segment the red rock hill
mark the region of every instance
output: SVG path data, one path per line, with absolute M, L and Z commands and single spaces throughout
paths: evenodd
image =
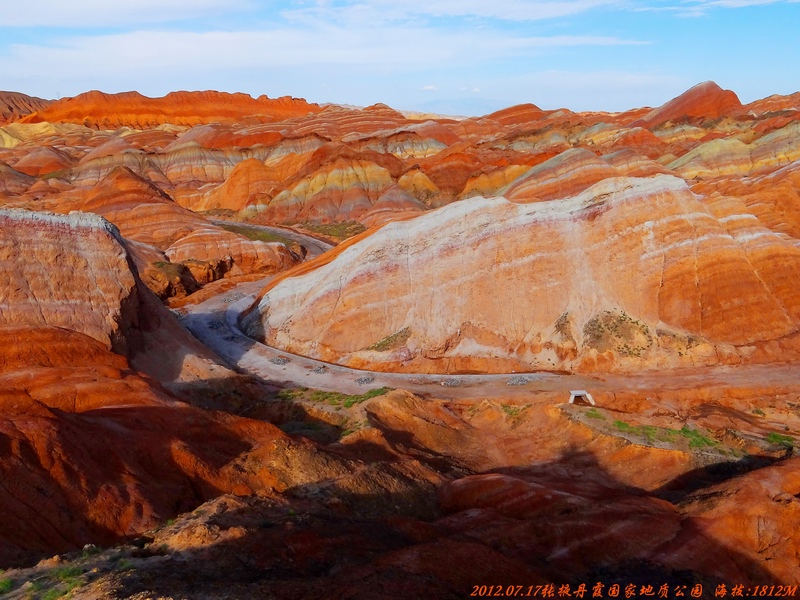
M 97 91 L 91 91 L 74 97 L 62 99 L 24 118 L 21 122 L 34 123 L 46 121 L 53 123 L 77 123 L 96 128 L 105 129 L 126 126 L 136 128 L 154 127 L 166 123 L 189 126 L 213 122 L 227 122 L 251 120 L 255 122 L 273 122 L 319 112 L 321 108 L 304 100 L 287 97 L 271 99 L 263 95 L 255 99 L 246 94 L 238 93 L 231 94 L 212 91 L 190 92 L 184 91 L 174 92 L 160 98 L 150 98 L 135 92 L 108 94 Z

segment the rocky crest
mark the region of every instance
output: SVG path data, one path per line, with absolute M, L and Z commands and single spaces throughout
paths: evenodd
M 123 127 L 140 128 L 154 127 L 166 123 L 188 126 L 218 121 L 239 122 L 250 119 L 254 122 L 268 122 L 306 115 L 321 110 L 317 105 L 308 104 L 304 100 L 289 98 L 268 99 L 265 95 L 255 99 L 245 94 L 227 94 L 213 91 L 193 92 L 173 92 L 161 98 L 150 98 L 135 92 L 108 94 L 97 91 L 91 91 L 75 97 L 58 100 L 20 119 L 23 123 L 76 123 L 100 129 Z

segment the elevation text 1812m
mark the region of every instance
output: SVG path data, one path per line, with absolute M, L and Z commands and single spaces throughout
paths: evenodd
M 718 584 L 714 590 L 707 589 L 705 596 L 702 584 L 692 586 L 663 584 L 657 585 L 617 584 L 605 585 L 601 581 L 592 585 L 582 584 L 572 586 L 568 584 L 559 585 L 549 584 L 525 586 L 521 585 L 474 585 L 470 597 L 527 597 L 550 598 L 638 598 L 701 598 L 705 597 L 722 598 L 795 598 L 798 593 L 798 586 L 776 585 L 766 585 L 746 586 L 742 584 L 734 585 Z

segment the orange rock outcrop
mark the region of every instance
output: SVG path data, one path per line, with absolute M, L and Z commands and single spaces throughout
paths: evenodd
M 13 122 L 31 113 L 44 109 L 49 105 L 51 101 L 15 92 L 0 91 L 0 125 L 7 123 Z
M 244 323 L 250 333 L 275 346 L 328 361 L 375 369 L 446 372 L 556 369 L 583 370 L 655 367 L 764 360 L 764 348 L 775 348 L 771 360 L 797 359 L 800 296 L 786 275 L 800 271 L 800 248 L 757 221 L 738 219 L 732 211 L 705 205 L 680 179 L 666 174 L 647 178 L 613 177 L 600 181 L 578 195 L 521 205 L 502 199 L 468 199 L 413 220 L 389 224 L 339 256 L 309 272 L 283 278 L 263 291 L 258 310 L 250 313 Z
M 268 99 L 265 95 L 255 99 L 245 94 L 228 94 L 211 91 L 195 92 L 173 92 L 161 98 L 150 98 L 135 92 L 108 94 L 97 91 L 91 91 L 78 96 L 55 101 L 42 109 L 25 116 L 19 121 L 29 123 L 47 122 L 76 123 L 100 129 L 124 127 L 141 128 L 154 127 L 166 123 L 188 126 L 219 121 L 236 122 L 250 121 L 255 123 L 278 121 L 320 111 L 319 107 L 299 99 L 289 98 Z
M 711 80 L 693 87 L 676 98 L 653 110 L 631 124 L 633 126 L 656 126 L 666 121 L 689 117 L 696 117 L 708 119 L 713 119 L 736 112 L 742 105 L 735 93 L 729 90 L 724 90 Z

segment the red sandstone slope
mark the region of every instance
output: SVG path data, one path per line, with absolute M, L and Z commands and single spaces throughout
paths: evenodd
M 304 100 L 285 97 L 272 100 L 264 96 L 254 99 L 245 93 L 230 94 L 211 91 L 197 92 L 174 92 L 160 98 L 148 98 L 136 92 L 108 94 L 97 91 L 91 91 L 75 97 L 62 99 L 20 120 L 26 123 L 51 122 L 77 123 L 100 129 L 110 129 L 125 126 L 136 128 L 154 127 L 166 123 L 191 126 L 203 123 L 244 121 L 269 122 L 303 116 L 321 110 L 318 105 L 308 103 Z
M 124 237 L 132 242 L 133 256 L 147 284 L 162 297 L 185 294 L 195 290 L 197 286 L 225 276 L 277 272 L 295 264 L 299 258 L 282 244 L 250 240 L 240 235 L 227 231 L 177 204 L 152 182 L 135 174 L 126 167 L 118 167 L 95 185 L 71 189 L 39 201 L 24 204 L 25 208 L 47 209 L 62 213 L 77 211 L 99 214 L 116 225 Z M 173 272 L 180 270 L 178 280 Z
M 120 165 L 152 181 L 184 207 L 196 210 L 231 210 L 244 219 L 289 223 L 300 221 L 323 223 L 365 219 L 371 224 L 370 207 L 394 185 L 429 209 L 471 196 L 497 194 L 529 168 L 577 147 L 603 156 L 630 149 L 662 166 L 647 165 L 647 173 L 671 170 L 687 180 L 774 168 L 785 159 L 796 160 L 790 144 L 767 142 L 766 138 L 793 124 L 792 97 L 766 99 L 749 110 L 712 82 L 698 85 L 645 116 L 642 109 L 619 114 L 542 111 L 533 105 L 521 105 L 475 119 L 414 122 L 382 104 L 359 110 L 334 106 L 302 116 L 275 115 L 276 122 L 260 123 L 236 114 L 239 104 L 256 105 L 263 101 L 229 95 L 175 93 L 161 99 L 143 99 L 133 94 L 109 96 L 93 92 L 63 103 L 62 107 L 92 105 L 94 122 L 107 120 L 109 128 L 120 122 L 114 108 L 117 104 L 131 111 L 129 121 L 160 122 L 173 113 L 188 123 L 211 118 L 215 109 L 224 123 L 204 123 L 184 129 L 172 126 L 160 131 L 131 132 L 125 128 L 98 132 L 79 125 L 16 123 L 0 130 L 0 159 L 18 171 L 42 178 L 26 192 L 12 191 L 12 195 L 39 199 L 70 186 L 95 185 Z M 368 163 L 333 164 L 336 154 Z M 391 194 L 381 207 L 382 221 L 391 215 Z M 405 200 L 396 206 L 398 216 L 408 215 Z M 541 187 L 534 172 L 533 187 Z M 650 131 L 636 124 L 659 127 Z
M 735 93 L 729 90 L 723 90 L 715 83 L 710 80 L 693 87 L 674 99 L 655 109 L 631 124 L 632 127 L 639 126 L 648 127 L 657 125 L 669 120 L 673 120 L 685 117 L 698 117 L 708 119 L 712 119 L 736 112 L 742 105 Z
M 13 122 L 31 113 L 42 110 L 51 104 L 51 101 L 15 92 L 0 91 L 0 125 L 7 123 Z
M 87 543 L 109 544 L 135 536 L 221 493 L 275 493 L 314 477 L 334 477 L 346 474 L 346 466 L 328 456 L 318 460 L 313 446 L 292 441 L 272 425 L 203 410 L 177 402 L 151 380 L 132 371 L 125 360 L 83 334 L 59 328 L 23 325 L 0 328 L 0 404 L 4 418 L 0 422 L 0 438 L 5 446 L 0 461 L 4 484 L 0 490 L 0 509 L 6 517 L 0 524 L 0 565 L 7 566 L 81 547 Z
M 226 382 L 234 383 L 237 375 L 215 361 L 209 351 L 187 333 L 142 285 L 128 255 L 127 244 L 114 226 L 96 215 L 85 213 L 62 215 L 4 210 L 0 214 L 0 346 L 0 446 L 0 468 L 4 482 L 0 489 L 0 510 L 9 517 L 0 524 L 0 565 L 18 564 L 89 543 L 109 543 L 140 534 L 172 516 L 222 493 L 274 495 L 321 480 L 360 490 L 366 495 L 410 488 L 407 480 L 391 470 L 378 466 L 374 477 L 361 482 L 365 469 L 331 454 L 322 454 L 310 443 L 293 441 L 267 423 L 201 410 L 177 401 L 161 385 L 131 369 L 134 364 L 170 385 L 189 384 L 188 398 L 200 401 L 204 378 L 224 394 Z
M 800 296 L 789 282 L 800 270 L 800 248 L 793 239 L 774 233 L 757 220 L 740 220 L 734 207 L 705 206 L 678 177 L 658 174 L 650 178 L 617 177 L 613 175 L 574 195 L 524 205 L 499 199 L 468 199 L 409 221 L 391 223 L 332 259 L 324 257 L 274 281 L 263 291 L 260 309 L 252 311 L 243 322 L 248 331 L 276 347 L 360 368 L 439 372 L 536 370 L 541 369 L 615 370 L 733 362 L 796 360 L 800 351 Z M 325 322 L 315 318 L 318 313 L 331 316 Z

